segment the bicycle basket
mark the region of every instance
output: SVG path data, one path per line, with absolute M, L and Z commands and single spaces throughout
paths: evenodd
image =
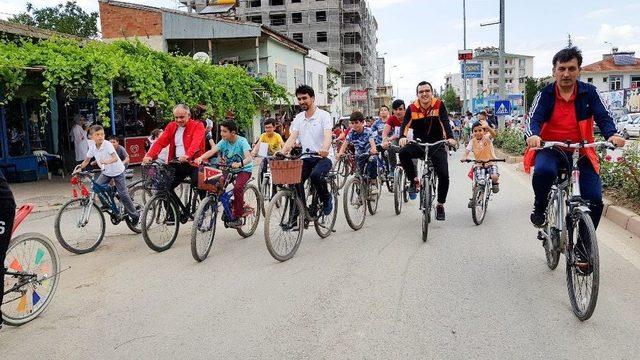
M 155 165 L 142 166 L 142 178 L 143 182 L 148 189 L 153 190 L 160 192 L 167 192 L 171 190 L 171 185 L 173 182 L 175 175 L 175 168 L 171 166 L 167 165 L 161 165 L 153 164 Z
M 225 178 L 222 171 L 217 168 L 208 166 L 201 166 L 198 170 L 198 189 L 208 192 L 220 194 L 224 191 Z
M 303 161 L 299 159 L 295 160 L 269 160 L 269 163 L 272 175 L 272 180 L 274 185 L 298 184 L 301 182 Z

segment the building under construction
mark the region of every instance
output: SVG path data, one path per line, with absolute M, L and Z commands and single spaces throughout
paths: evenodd
M 377 40 L 377 22 L 365 0 L 236 0 L 180 0 L 191 10 L 203 14 L 217 14 L 221 16 L 235 16 L 241 19 L 263 24 L 292 38 L 297 41 L 330 57 L 331 66 L 342 73 L 342 85 L 351 88 L 350 94 L 352 109 L 358 108 L 370 113 L 377 83 L 377 54 L 376 50 Z

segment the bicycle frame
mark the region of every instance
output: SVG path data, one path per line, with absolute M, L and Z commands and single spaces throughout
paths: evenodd
M 121 221 L 124 217 L 124 212 L 122 208 L 118 206 L 115 200 L 115 190 L 112 185 L 107 184 L 103 185 L 98 184 L 94 177 L 87 173 L 82 173 L 72 178 L 71 182 L 75 187 L 72 192 L 74 198 L 82 197 L 88 201 L 95 202 L 96 195 L 105 206 L 109 207 L 107 211 L 114 219 Z M 92 206 L 86 206 L 81 217 L 81 221 L 85 226 L 91 216 Z M 83 179 L 88 179 L 91 183 L 91 187 L 87 188 L 84 183 Z M 78 188 L 80 192 L 78 195 Z

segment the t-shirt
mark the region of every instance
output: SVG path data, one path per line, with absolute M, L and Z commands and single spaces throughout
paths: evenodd
M 470 140 L 468 144 L 466 149 L 474 154 L 474 157 L 476 160 L 485 161 L 496 158 L 493 145 L 493 142 L 490 134 L 486 134 L 481 140 L 478 140 L 474 137 Z
M 278 134 L 274 133 L 270 135 L 266 133 L 263 133 L 259 138 L 259 142 L 262 143 L 267 143 L 269 147 L 268 152 L 269 155 L 273 155 L 276 152 L 281 149 L 281 145 L 283 141 L 282 137 Z
M 123 162 L 124 165 L 124 160 L 127 158 L 128 154 L 126 150 L 122 145 L 117 145 L 119 146 L 115 149 L 118 156 Z M 127 167 L 125 164 L 125 168 Z
M 247 151 L 251 151 L 251 147 L 245 137 L 237 136 L 236 142 L 232 143 L 223 139 L 219 141 L 216 145 L 219 151 L 220 155 L 224 158 L 229 161 L 236 162 L 241 162 L 244 157 L 244 153 Z M 242 171 L 246 171 L 251 172 L 253 167 L 253 162 L 248 162 L 250 163 L 241 168 Z
M 122 161 L 118 156 L 116 156 L 117 160 L 116 162 L 108 164 L 101 163 L 106 160 L 110 161 L 112 155 L 117 153 L 115 149 L 112 144 L 108 141 L 103 141 L 99 149 L 96 147 L 96 143 L 93 141 L 89 141 L 89 149 L 86 157 L 90 159 L 91 157 L 95 158 L 98 165 L 102 170 L 102 174 L 106 176 L 113 177 L 117 176 L 123 173 L 125 169 L 125 167 Z
M 184 145 L 183 134 L 184 136 L 185 127 L 183 126 L 178 126 L 175 133 L 174 137 L 175 149 L 175 154 L 176 158 L 178 158 L 185 155 L 186 153 Z
M 300 142 L 303 152 L 317 152 L 322 150 L 324 139 L 324 131 L 331 131 L 333 126 L 331 116 L 329 113 L 316 107 L 314 114 L 310 118 L 306 118 L 306 112 L 304 111 L 296 115 L 291 126 L 291 132 L 298 131 L 298 141 Z M 330 146 L 329 153 L 329 158 L 333 159 L 334 156 Z
M 88 145 L 87 134 L 85 130 L 77 123 L 72 129 L 71 134 L 75 149 L 76 161 L 80 161 L 84 160 L 84 156 L 88 150 Z
M 371 147 L 370 143 L 370 139 L 375 139 L 375 133 L 371 129 L 365 127 L 363 132 L 359 133 L 354 130 L 349 133 L 347 137 L 347 141 L 354 146 L 356 155 L 367 154 L 370 152 Z
M 3 174 L 1 170 L 0 172 L 0 202 L 5 203 L 7 203 L 8 206 L 15 207 L 15 203 L 13 195 Z
M 382 143 L 382 134 L 385 127 L 386 123 L 381 120 L 382 119 L 378 119 L 372 124 L 371 129 L 374 133 L 375 137 L 374 141 L 378 145 Z

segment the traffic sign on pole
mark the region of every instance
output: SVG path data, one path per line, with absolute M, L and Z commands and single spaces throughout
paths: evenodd
M 459 61 L 468 60 L 472 60 L 473 58 L 473 50 L 458 50 L 458 59 Z
M 494 105 L 494 111 L 495 115 L 499 116 L 506 115 L 510 115 L 511 113 L 511 105 L 510 101 L 506 100 L 502 100 L 504 101 L 496 101 Z

